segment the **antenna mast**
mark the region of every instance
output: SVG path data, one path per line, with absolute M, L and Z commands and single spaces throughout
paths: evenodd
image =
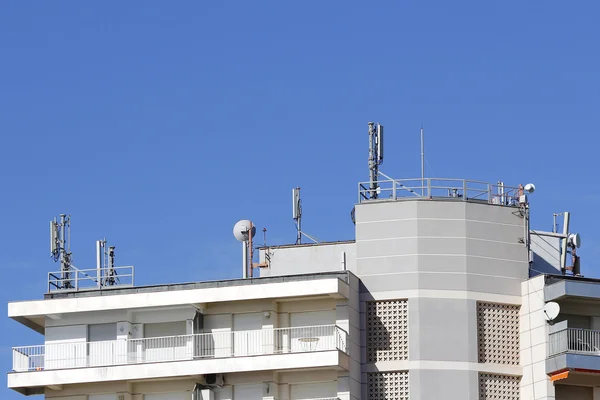
M 97 256 L 97 275 L 96 279 L 98 288 L 101 288 L 105 286 L 112 286 L 118 283 L 118 279 L 115 264 L 115 246 L 107 246 L 107 240 L 105 238 L 96 242 Z
M 55 262 L 60 262 L 61 268 L 61 287 L 66 289 L 73 288 L 71 280 L 71 272 L 72 254 L 70 250 L 70 215 L 62 214 L 61 213 L 59 222 L 56 217 L 50 224 L 51 248 L 51 256 Z
M 292 189 L 293 205 L 293 220 L 295 221 L 297 232 L 296 245 L 301 244 L 303 234 L 304 235 L 315 243 L 319 243 L 319 240 L 313 237 L 305 232 L 301 230 L 301 223 L 302 211 L 300 195 L 300 186 Z
M 378 190 L 379 186 L 377 182 L 378 178 L 378 166 L 383 163 L 383 125 L 378 123 L 368 122 L 369 130 L 369 161 L 370 183 L 369 194 L 371 199 L 376 199 L 378 196 Z
M 295 221 L 297 232 L 296 244 L 301 244 L 302 237 L 301 224 L 301 220 L 302 212 L 300 194 L 300 187 L 292 188 L 293 206 L 293 220 Z
M 424 194 L 424 129 L 422 124 L 421 126 L 420 134 L 421 140 L 421 196 L 425 195 Z

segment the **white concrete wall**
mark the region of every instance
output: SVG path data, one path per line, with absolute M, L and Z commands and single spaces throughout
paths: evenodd
M 560 239 L 548 237 L 539 236 L 532 234 L 530 237 L 530 248 L 533 253 L 533 261 L 531 265 L 531 276 L 539 275 L 540 273 L 553 274 L 560 273 Z
M 347 270 L 356 273 L 356 252 L 355 243 L 351 242 L 347 243 L 322 243 L 318 245 L 314 245 L 308 244 L 304 245 L 286 246 L 269 248 L 260 250 L 260 261 L 265 262 L 267 253 L 270 260 L 270 267 L 260 269 L 260 276 L 278 276 L 324 272 L 339 271 Z
M 544 295 L 544 276 L 538 276 L 522 283 L 522 304 L 520 312 L 520 320 L 521 335 L 520 340 L 521 352 L 520 357 L 523 368 L 523 375 L 521 381 L 521 400 L 555 400 L 554 386 L 547 374 L 545 364 L 547 353 L 549 335 L 547 323 L 544 317 L 543 308 L 545 304 Z
M 290 371 L 281 373 L 269 371 L 229 374 L 225 375 L 225 385 L 220 388 L 211 388 L 213 400 L 300 400 L 320 398 L 337 397 L 344 399 L 348 398 L 344 393 L 339 391 L 340 385 L 340 379 L 338 371 L 330 369 L 318 370 Z M 196 378 L 189 378 L 174 380 L 148 381 L 108 383 L 103 385 L 95 384 L 72 385 L 61 390 L 46 390 L 46 398 L 54 400 L 88 400 L 85 395 L 96 396 L 100 399 L 108 398 L 112 400 L 119 395 L 125 396 L 125 400 L 179 400 L 185 393 L 191 399 L 192 390 L 201 377 Z
M 320 279 L 311 280 L 309 284 L 305 281 L 292 281 L 221 287 L 212 287 L 174 291 L 144 292 L 103 296 L 12 302 L 8 304 L 8 316 L 12 318 L 28 318 L 35 320 L 41 316 L 55 316 L 59 319 L 66 314 L 100 312 L 106 310 L 128 312 L 134 310 L 147 310 L 159 307 L 175 307 L 224 302 L 261 300 L 266 299 L 294 299 L 299 297 L 322 296 L 332 295 L 336 296 L 347 297 L 348 286 L 338 278 L 324 277 Z

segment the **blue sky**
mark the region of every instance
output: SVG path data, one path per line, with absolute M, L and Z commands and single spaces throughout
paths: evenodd
M 295 235 L 291 214 L 290 188 L 302 186 L 305 231 L 323 240 L 353 239 L 353 226 L 348 215 L 356 199 L 356 182 L 367 180 L 367 121 L 380 121 L 386 126 L 386 158 L 381 170 L 397 178 L 419 176 L 419 126 L 425 125 L 428 176 L 465 178 L 512 184 L 535 182 L 538 191 L 531 197 L 535 228 L 551 230 L 552 212 L 572 211 L 572 227 L 582 235 L 582 269 L 586 276 L 600 276 L 594 261 L 600 254 L 598 229 L 600 188 L 596 183 L 600 90 L 597 16 L 600 8 L 596 2 L 520 1 L 331 1 L 129 2 L 5 2 L 0 12 L 0 125 L 3 140 L 0 167 L 3 188 L 0 268 L 4 281 L 0 301 L 40 299 L 45 291 L 47 272 L 57 268 L 48 255 L 48 220 L 61 212 L 72 214 L 72 244 L 75 264 L 81 268 L 94 267 L 95 241 L 105 236 L 116 247 L 118 264 L 135 266 L 138 285 L 237 277 L 241 275 L 239 243 L 231 236 L 234 222 L 250 217 L 259 229 L 266 227 L 269 244 L 293 242 Z M 11 369 L 10 346 L 42 343 L 42 337 L 4 317 L 0 334 L 0 369 Z M 18 395 L 0 387 L 0 399 L 19 399 Z

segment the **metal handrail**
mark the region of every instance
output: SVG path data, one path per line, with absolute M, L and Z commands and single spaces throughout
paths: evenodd
M 570 353 L 574 353 L 592 355 L 600 355 L 600 331 L 596 330 L 575 328 L 567 328 L 550 334 L 549 335 L 548 352 L 550 356 L 553 356 L 569 352 Z
M 73 268 L 68 271 L 69 277 L 62 277 L 63 271 L 54 271 L 48 273 L 48 294 L 49 292 L 89 289 L 95 289 L 109 287 L 104 281 L 111 278 L 118 281 L 118 286 L 123 287 L 125 286 L 130 287 L 134 286 L 134 266 L 121 266 L 110 269 L 106 268 L 98 269 L 79 269 Z M 110 277 L 108 273 L 115 273 Z M 69 283 L 70 287 L 67 287 L 67 282 Z
M 377 189 L 370 189 L 370 182 L 358 182 L 358 202 L 360 203 L 371 200 L 374 196 L 380 199 L 422 199 L 445 198 L 456 198 L 465 201 L 479 201 L 506 206 L 518 206 L 520 188 L 488 183 L 483 181 L 447 178 L 426 178 L 394 179 L 382 174 L 387 179 L 377 180 Z
M 336 325 L 321 325 L 319 326 L 295 327 L 239 331 L 218 332 L 149 338 L 130 339 L 90 342 L 78 341 L 32 346 L 13 347 L 13 371 L 17 372 L 100 366 L 106 366 L 173 361 L 295 353 L 339 350 L 348 353 L 347 343 L 348 333 Z

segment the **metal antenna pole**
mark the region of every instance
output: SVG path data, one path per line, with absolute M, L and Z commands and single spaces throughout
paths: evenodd
M 421 135 L 421 196 L 425 195 L 424 194 L 424 130 L 422 125 L 421 127 L 420 133 Z
M 249 278 L 253 278 L 253 236 L 254 226 L 252 222 L 250 222 L 249 230 L 248 235 L 249 240 L 248 241 L 248 245 L 249 259 L 248 266 L 249 270 L 248 275 Z
M 370 183 L 370 198 L 377 199 L 377 189 L 378 167 L 376 151 L 375 135 L 376 133 L 373 122 L 368 122 L 369 142 L 369 158 L 368 160 L 370 177 L 369 175 Z
M 113 285 L 116 283 L 115 276 L 116 275 L 115 268 L 115 246 L 109 246 L 108 253 L 108 267 L 107 274 L 108 276 L 106 280 L 108 285 Z
M 568 239 L 570 219 L 570 212 L 564 212 L 563 234 L 563 238 L 561 240 L 561 257 L 560 261 L 561 271 L 563 275 L 566 273 L 567 247 L 568 243 Z
M 293 219 L 296 223 L 297 233 L 296 244 L 301 244 L 302 237 L 301 224 L 301 218 L 302 214 L 300 194 L 300 186 L 293 189 Z
M 60 217 L 61 221 L 60 248 L 61 276 L 61 280 L 64 288 L 71 288 L 70 275 L 69 271 L 70 269 L 70 256 L 69 252 L 70 244 L 66 235 L 67 231 L 67 227 L 68 221 L 66 214 L 61 214 Z M 70 226 L 69 229 L 70 232 Z
M 243 279 L 247 279 L 248 275 L 248 243 L 249 242 L 246 241 L 242 242 L 243 250 Z
M 97 260 L 96 258 L 97 268 L 97 278 L 96 276 L 97 283 L 97 287 L 100 288 L 102 287 L 102 271 L 103 249 L 103 242 L 99 240 L 97 241 L 96 242 L 96 254 Z

